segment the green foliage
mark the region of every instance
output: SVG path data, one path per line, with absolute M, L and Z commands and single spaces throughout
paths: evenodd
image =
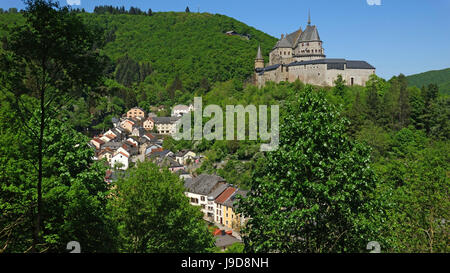
M 244 244 L 240 243 L 234 243 L 225 250 L 225 253 L 243 253 L 244 251 Z
M 408 76 L 407 78 L 409 86 L 415 86 L 419 88 L 423 86 L 427 86 L 430 84 L 437 84 L 442 95 L 443 94 L 450 94 L 450 68 L 440 70 L 430 71 L 418 74 Z
M 334 82 L 335 86 L 333 88 L 333 93 L 337 96 L 343 97 L 345 95 L 346 87 L 346 83 L 343 79 L 342 75 L 339 74 L 337 78 Z
M 107 44 L 104 52 L 115 61 L 127 55 L 138 63 L 150 63 L 154 72 L 150 77 L 150 82 L 165 86 L 171 83 L 178 73 L 184 87 L 191 93 L 197 88 L 204 77 L 210 82 L 224 81 L 235 78 L 242 80 L 246 79 L 253 74 L 254 59 L 259 43 L 267 56 L 276 39 L 272 37 L 231 18 L 219 14 L 174 12 L 153 12 L 153 16 L 118 14 L 81 14 L 88 24 L 104 26 L 109 31 L 113 31 L 115 39 Z M 224 35 L 230 29 L 242 34 L 250 34 L 252 38 L 249 41 L 238 37 Z
M 325 101 L 323 92 L 316 93 L 308 86 L 305 91 L 300 93 L 298 98 L 286 107 L 280 122 L 280 148 L 273 152 L 268 153 L 256 170 L 251 181 L 251 191 L 247 197 L 239 203 L 239 211 L 250 218 L 244 231 L 244 240 L 247 252 L 362 252 L 369 241 L 382 239 L 375 234 L 379 227 L 374 224 L 375 214 L 379 208 L 372 196 L 376 187 L 375 175 L 369 165 L 370 159 L 368 147 L 348 140 L 345 134 L 347 122 L 341 118 L 335 108 Z
M 188 199 L 184 193 L 184 186 L 178 177 L 167 170 L 161 170 L 151 162 L 139 163 L 136 168 L 130 169 L 127 177 L 118 181 L 114 199 L 112 204 L 119 227 L 123 247 L 121 251 L 137 253 L 179 253 L 206 252 L 212 249 L 214 245 L 213 237 L 202 218 L 202 213 L 198 207 L 191 206 Z
M 383 193 L 389 196 L 388 201 L 391 205 L 387 212 L 389 224 L 383 232 L 391 247 L 386 251 L 395 252 L 448 252 L 449 241 L 448 234 L 448 221 L 450 208 L 449 191 L 450 181 L 448 176 L 450 147 L 449 142 L 442 142 L 430 143 L 422 132 L 409 128 L 400 131 L 393 136 L 394 141 L 392 150 L 387 158 L 382 159 L 374 164 L 376 170 L 383 181 Z
M 67 242 L 72 241 L 80 242 L 83 252 L 111 252 L 116 251 L 115 234 L 107 207 L 107 199 L 108 189 L 104 180 L 105 168 L 101 162 L 92 162 L 93 153 L 92 149 L 86 145 L 88 139 L 61 122 L 51 121 L 45 138 L 46 148 L 43 163 L 44 168 L 43 173 L 43 240 L 39 248 L 43 251 L 50 252 L 65 252 Z M 10 128 L 0 134 L 0 142 L 2 149 L 0 164 L 2 171 L 0 175 L 0 207 L 2 214 L 0 221 L 0 248 L 7 244 L 6 252 L 28 252 L 32 244 L 33 210 L 36 206 L 36 188 L 35 183 L 36 167 L 30 159 L 37 153 L 33 149 L 32 140 L 27 138 L 20 130 Z M 7 123 L 2 123 L 4 128 L 9 128 Z

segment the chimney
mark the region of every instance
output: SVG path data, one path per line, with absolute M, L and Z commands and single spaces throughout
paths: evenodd
M 281 39 L 285 38 L 284 37 L 284 34 L 281 34 Z

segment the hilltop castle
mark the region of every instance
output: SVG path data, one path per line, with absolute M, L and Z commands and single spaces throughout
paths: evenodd
M 263 86 L 268 81 L 273 81 L 277 83 L 283 81 L 293 82 L 298 79 L 304 83 L 322 86 L 332 86 L 340 73 L 348 85 L 360 85 L 365 86 L 371 74 L 375 74 L 375 67 L 364 61 L 354 61 L 342 59 L 334 59 L 326 58 L 322 40 L 321 40 L 316 26 L 311 24 L 310 16 L 308 16 L 308 24 L 305 30 L 300 29 L 290 34 L 282 35 L 280 40 L 276 44 L 269 55 L 269 64 L 265 66 L 260 47 L 259 46 L 255 62 L 255 81 L 258 86 Z

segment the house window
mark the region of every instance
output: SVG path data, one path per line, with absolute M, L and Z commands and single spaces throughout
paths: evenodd
M 201 196 L 201 201 L 205 201 L 205 197 L 203 196 Z
M 351 81 L 351 86 L 355 85 L 354 84 L 354 78 L 352 76 Z

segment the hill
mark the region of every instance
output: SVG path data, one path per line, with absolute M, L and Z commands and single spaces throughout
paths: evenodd
M 430 71 L 418 74 L 407 76 L 409 86 L 416 86 L 420 88 L 424 85 L 427 85 L 433 83 L 438 84 L 440 92 L 443 94 L 450 94 L 450 68 L 446 68 L 448 69 Z
M 204 78 L 211 83 L 218 81 L 224 81 L 234 78 L 244 80 L 253 74 L 254 60 L 259 43 L 266 56 L 276 42 L 275 38 L 243 23 L 224 15 L 203 13 L 167 12 L 158 12 L 151 15 L 109 14 L 79 13 L 86 23 L 105 28 L 108 43 L 104 49 L 106 54 L 115 62 L 116 70 L 118 63 L 149 63 L 146 75 L 150 74 L 151 82 L 156 82 L 163 86 L 167 85 L 173 82 L 177 75 L 181 78 L 183 88 L 190 91 L 196 90 Z M 0 25 L 7 24 L 20 23 L 24 21 L 21 14 L 0 14 Z M 230 36 L 226 35 L 226 31 L 233 31 L 241 35 Z M 134 73 L 127 73 L 127 71 L 122 71 L 118 73 L 134 77 Z M 129 84 L 129 81 L 123 81 L 122 84 Z M 246 39 L 245 35 L 249 35 L 250 39 Z

